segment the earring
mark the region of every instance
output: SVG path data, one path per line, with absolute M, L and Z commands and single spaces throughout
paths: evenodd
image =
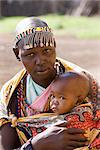
M 54 67 L 56 70 L 57 75 L 59 75 L 60 70 L 60 66 L 59 62 L 56 61 L 54 65 Z

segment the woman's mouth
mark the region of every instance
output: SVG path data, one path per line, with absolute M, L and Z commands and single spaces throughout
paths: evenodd
M 46 74 L 49 70 L 50 69 L 43 69 L 45 70 L 41 70 L 37 71 L 37 74 L 42 75 L 42 74 Z

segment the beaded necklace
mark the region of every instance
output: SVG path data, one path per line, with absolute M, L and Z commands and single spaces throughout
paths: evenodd
M 21 80 L 17 89 L 17 95 L 18 107 L 17 111 L 18 113 L 18 117 L 25 117 L 26 115 L 26 110 L 25 112 L 26 104 L 25 102 L 26 96 L 25 92 L 26 94 L 26 88 L 25 90 L 26 86 L 25 84 L 26 82 L 27 73 Z

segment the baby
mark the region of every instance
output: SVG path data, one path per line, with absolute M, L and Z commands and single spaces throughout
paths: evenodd
M 51 88 L 51 92 L 49 98 L 49 111 L 55 113 L 55 115 L 62 115 L 64 116 L 64 120 L 69 121 L 70 121 L 70 124 L 65 126 L 68 127 L 66 128 L 73 127 L 78 128 L 85 129 L 89 140 L 89 144 L 87 147 L 76 149 L 79 150 L 90 150 L 100 149 L 100 137 L 99 139 L 100 130 L 96 129 L 97 122 L 94 119 L 92 104 L 88 103 L 88 95 L 90 91 L 90 85 L 89 80 L 85 75 L 74 72 L 68 72 L 66 73 L 61 75 L 56 78 L 52 84 Z
M 84 101 L 87 96 L 89 92 L 89 81 L 87 77 L 81 74 L 73 72 L 68 72 L 66 73 L 61 75 L 57 77 L 53 83 L 52 82 L 50 97 L 49 96 L 50 104 L 50 110 L 53 110 L 51 111 L 57 114 L 64 114 L 70 112 L 74 107 L 79 105 L 80 104 L 84 103 Z

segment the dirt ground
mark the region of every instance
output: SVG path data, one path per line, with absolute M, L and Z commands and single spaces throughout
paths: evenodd
M 69 37 L 68 38 L 66 34 L 65 36 L 56 36 L 57 46 L 57 56 L 59 56 L 80 66 L 92 73 L 99 82 L 100 80 L 100 69 L 99 65 L 100 61 L 100 40 L 80 40 L 75 38 Z M 0 34 L 0 89 L 4 83 L 12 77 L 23 67 L 21 63 L 16 60 L 15 56 L 12 51 L 12 46 L 14 37 L 13 33 L 11 34 Z

